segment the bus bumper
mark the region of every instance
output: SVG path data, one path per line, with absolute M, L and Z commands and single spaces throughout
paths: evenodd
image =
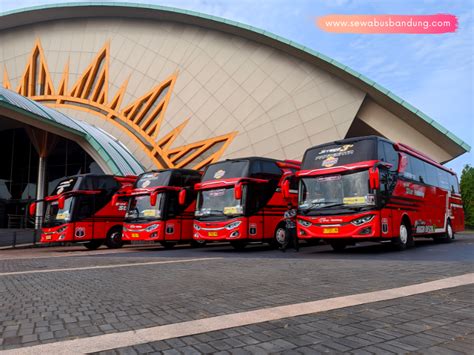
M 41 234 L 40 243 L 46 243 L 69 242 L 73 241 L 74 237 L 74 226 L 71 224 L 64 224 L 62 225 L 53 227 L 43 228 Z
M 248 238 L 247 231 L 247 221 L 243 218 L 237 218 L 224 221 L 194 221 L 193 239 L 199 241 L 230 241 L 246 239 Z
M 164 241 L 164 235 L 163 231 L 164 227 L 164 223 L 155 221 L 150 223 L 130 224 L 124 223 L 123 227 L 123 231 L 122 240 L 127 241 Z
M 368 240 L 375 240 L 380 239 L 381 235 L 380 224 L 380 215 L 377 210 L 363 213 L 348 215 L 326 216 L 298 216 L 297 221 L 297 231 L 299 239 L 319 239 L 330 240 L 341 239 L 357 241 Z

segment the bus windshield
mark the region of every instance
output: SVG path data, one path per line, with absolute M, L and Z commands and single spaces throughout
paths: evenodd
M 44 221 L 44 226 L 54 226 L 70 222 L 72 214 L 72 209 L 74 197 L 69 197 L 65 199 L 64 208 L 60 209 L 58 204 L 58 200 L 48 201 L 45 202 L 46 206 Z
M 150 195 L 138 196 L 130 198 L 128 209 L 125 218 L 126 222 L 137 222 L 140 220 L 160 220 L 163 216 L 164 197 L 165 193 L 158 193 L 157 198 L 155 206 L 152 206 L 150 202 Z
M 246 186 L 242 186 L 242 199 L 238 200 L 234 198 L 234 187 L 209 190 L 206 190 L 199 192 L 195 215 L 198 217 L 213 216 L 234 216 L 243 214 L 243 208 Z
M 299 207 L 301 211 L 318 210 L 343 206 L 348 208 L 374 205 L 375 202 L 374 195 L 369 194 L 368 177 L 368 170 L 341 175 L 335 175 L 311 177 L 301 179 L 299 198 Z

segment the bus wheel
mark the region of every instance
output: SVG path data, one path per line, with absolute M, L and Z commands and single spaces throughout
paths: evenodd
M 342 251 L 346 248 L 347 244 L 343 241 L 334 241 L 330 242 L 330 244 L 333 249 L 333 250 L 338 252 Z
M 103 241 L 104 240 L 92 240 L 84 244 L 85 247 L 90 250 L 95 250 L 99 248 L 102 245 Z
M 246 247 L 247 243 L 246 241 L 232 241 L 230 243 L 233 248 L 237 250 L 242 250 Z
M 410 229 L 406 222 L 402 222 L 400 226 L 399 233 L 399 237 L 392 239 L 392 244 L 394 249 L 400 251 L 407 249 L 407 247 L 412 247 L 414 244 Z
M 177 244 L 175 242 L 161 241 L 160 244 L 166 249 L 170 249 L 175 248 L 173 247 Z
M 274 237 L 271 243 L 272 247 L 278 248 L 286 245 L 288 242 L 287 230 L 286 230 L 285 226 L 281 225 L 276 229 Z
M 451 223 L 449 219 L 448 219 L 445 233 L 444 233 L 440 236 L 438 236 L 434 237 L 434 240 L 438 242 L 447 243 L 451 243 L 455 238 Z
M 202 247 L 206 245 L 206 241 L 204 240 L 192 240 L 190 243 L 192 247 L 197 248 Z
M 122 239 L 122 229 L 120 228 L 115 228 L 110 230 L 106 238 L 106 239 L 105 243 L 107 247 L 113 249 L 120 248 L 122 247 L 124 243 Z

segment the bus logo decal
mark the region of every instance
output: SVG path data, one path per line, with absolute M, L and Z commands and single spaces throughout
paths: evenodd
M 216 171 L 215 175 L 214 173 L 214 177 L 215 179 L 219 179 L 221 178 L 225 175 L 225 171 L 221 169 L 221 170 Z
M 325 159 L 322 163 L 322 166 L 328 168 L 333 166 L 337 164 L 338 160 L 338 158 L 337 157 L 329 156 L 329 157 Z
M 76 227 L 75 232 L 75 237 L 80 238 L 81 238 L 85 237 L 86 233 L 86 232 L 84 227 Z

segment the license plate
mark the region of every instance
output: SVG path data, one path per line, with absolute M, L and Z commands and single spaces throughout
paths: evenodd
M 339 228 L 324 228 L 323 230 L 323 234 L 334 234 L 339 232 Z
M 51 240 L 52 239 L 51 235 L 46 235 L 48 236 L 45 236 L 46 241 L 47 240 Z
M 218 235 L 218 233 L 216 232 L 208 232 L 208 236 L 211 237 L 217 237 Z
M 132 233 L 131 237 L 132 235 L 132 238 L 139 238 L 139 234 L 137 233 Z

